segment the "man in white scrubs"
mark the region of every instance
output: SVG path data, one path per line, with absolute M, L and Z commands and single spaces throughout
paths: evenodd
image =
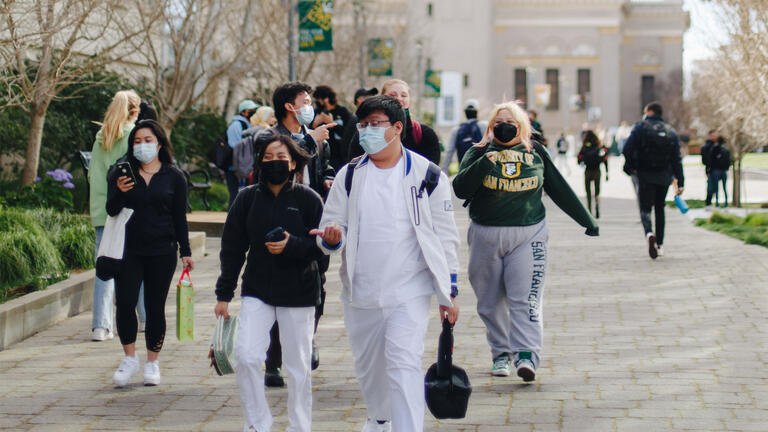
M 458 315 L 456 277 L 458 269 L 457 249 L 459 241 L 454 219 L 449 180 L 437 167 L 433 173 L 439 173 L 437 185 L 431 188 L 425 180 L 431 164 L 428 160 L 402 146 L 400 138 L 405 124 L 405 114 L 398 102 L 389 96 L 375 96 L 364 101 L 357 110 L 360 144 L 367 154 L 341 169 L 330 191 L 318 230 L 313 230 L 319 245 L 326 253 L 342 252 L 341 274 L 346 327 L 355 361 L 356 375 L 366 402 L 368 417 L 363 432 L 386 431 L 409 432 L 423 430 L 424 406 L 424 387 L 421 363 L 432 295 L 437 295 L 440 317 L 454 323 Z

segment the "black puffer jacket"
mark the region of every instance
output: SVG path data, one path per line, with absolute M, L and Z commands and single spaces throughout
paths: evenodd
M 322 201 L 318 194 L 306 186 L 288 182 L 276 197 L 267 186 L 260 183 L 246 188 L 239 193 L 229 211 L 222 236 L 220 256 L 221 272 L 216 285 L 216 296 L 219 301 L 232 301 L 237 283 L 237 278 L 247 255 L 247 262 L 242 278 L 242 295 L 258 298 L 269 305 L 289 307 L 302 307 L 315 306 L 320 303 L 321 280 L 319 266 L 327 266 L 327 257 L 317 246 L 314 238 L 308 234 L 311 229 L 317 228 L 322 215 Z M 265 245 L 265 234 L 279 226 L 289 233 L 290 237 L 282 255 L 270 255 Z

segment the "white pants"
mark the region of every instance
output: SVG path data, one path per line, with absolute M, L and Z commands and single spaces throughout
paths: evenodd
M 368 417 L 373 420 L 391 420 L 393 432 L 419 432 L 423 430 L 424 412 L 424 380 L 421 368 L 421 360 L 424 349 L 424 341 L 429 315 L 431 295 L 415 298 L 397 306 L 378 309 L 361 309 L 345 304 L 345 324 L 355 362 L 356 376 L 360 384 L 366 405 Z
M 315 307 L 277 307 L 268 305 L 255 297 L 243 297 L 235 346 L 235 369 L 245 423 L 244 431 L 252 431 L 265 432 L 270 430 L 273 421 L 265 393 L 263 367 L 270 340 L 269 332 L 275 321 L 279 323 L 284 366 L 287 372 L 288 382 L 288 406 L 289 426 L 287 431 L 309 432 L 311 427 L 312 392 L 310 363 Z

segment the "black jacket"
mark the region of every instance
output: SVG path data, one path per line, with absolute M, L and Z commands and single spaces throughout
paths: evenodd
M 417 144 L 414 137 L 413 125 L 410 117 L 406 116 L 406 125 L 401 137 L 403 145 L 407 148 L 423 156 L 432 162 L 439 165 L 441 157 L 441 152 L 440 143 L 437 135 L 432 128 L 421 123 L 422 136 L 421 141 Z M 350 153 L 350 159 L 363 154 L 363 150 L 359 143 L 359 135 L 356 130 L 349 143 Z M 355 116 L 354 120 L 355 126 L 357 123 L 357 119 Z
M 322 197 L 326 197 L 328 192 L 325 188 L 324 181 L 329 180 L 333 180 L 335 176 L 335 170 L 330 166 L 331 152 L 330 147 L 327 141 L 323 141 L 319 147 L 315 141 L 308 133 L 305 127 L 302 126 L 302 132 L 303 138 L 296 139 L 291 132 L 279 121 L 272 129 L 280 134 L 292 137 L 296 140 L 300 147 L 313 156 L 309 162 L 308 169 L 310 177 L 309 182 L 309 186 Z
M 131 167 L 136 178 L 133 188 L 123 194 L 117 187 L 118 171 L 111 166 L 108 176 L 108 185 L 106 209 L 109 216 L 116 216 L 125 207 L 133 209 L 134 214 L 126 225 L 126 253 L 144 256 L 157 256 L 175 253 L 178 247 L 181 257 L 191 256 L 186 216 L 187 196 L 187 184 L 184 174 L 176 167 L 163 163 L 159 171 L 153 175 L 148 187 L 140 174 L 138 165 Z
M 710 168 L 714 170 L 720 170 L 724 171 L 729 169 L 732 163 L 731 154 L 729 150 L 723 145 L 719 144 L 715 144 L 710 150 Z
M 247 259 L 241 287 L 242 295 L 258 298 L 267 304 L 275 306 L 302 307 L 315 306 L 320 303 L 321 279 L 318 261 L 329 259 L 318 247 L 314 237 L 308 235 L 310 230 L 318 227 L 322 214 L 322 201 L 318 194 L 306 186 L 288 182 L 276 197 L 262 182 L 248 187 L 238 194 L 227 216 L 222 237 L 220 255 L 221 273 L 216 284 L 216 296 L 219 301 L 231 301 L 243 263 Z M 279 226 L 289 233 L 290 237 L 282 254 L 270 255 L 265 245 L 265 234 Z
M 669 160 L 669 166 L 665 169 L 655 171 L 644 168 L 640 161 L 639 152 L 642 146 L 642 141 L 646 135 L 645 126 L 645 122 L 655 123 L 659 122 L 663 123 L 663 119 L 658 115 L 649 116 L 643 121 L 636 123 L 631 132 L 625 144 L 623 151 L 625 158 L 625 164 L 624 171 L 630 174 L 637 173 L 639 181 L 653 184 L 666 185 L 671 184 L 673 175 L 678 182 L 678 187 L 684 187 L 684 178 L 680 148 L 679 138 L 674 131 L 671 132 L 674 143 L 671 156 Z

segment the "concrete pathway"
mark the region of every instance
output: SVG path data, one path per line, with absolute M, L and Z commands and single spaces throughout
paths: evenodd
M 550 261 L 545 293 L 545 347 L 536 385 L 523 385 L 517 377 L 499 378 L 489 376 L 490 358 L 483 325 L 475 313 L 475 299 L 463 272 L 460 278 L 462 315 L 456 329 L 455 363 L 467 369 L 474 389 L 466 419 L 437 422 L 429 413 L 425 419 L 425 430 L 458 431 L 561 431 L 768 430 L 768 250 L 698 228 L 677 212 L 668 208 L 666 256 L 655 261 L 649 260 L 628 179 L 614 167 L 602 206 L 601 237 L 589 238 L 559 210 L 549 205 Z M 233 377 L 217 377 L 209 367 L 206 357 L 213 324 L 213 289 L 218 267 L 216 239 L 211 239 L 207 248 L 211 255 L 199 261 L 193 279 L 197 289 L 197 341 L 180 344 L 175 338 L 174 288 L 168 302 L 168 334 L 161 358 L 163 385 L 143 388 L 140 375 L 127 388 L 115 389 L 110 378 L 121 357 L 119 341 L 89 342 L 89 313 L 65 321 L 0 353 L 0 429 L 10 431 L 113 431 L 117 430 L 242 431 L 238 392 Z M 322 365 L 314 374 L 313 431 L 359 431 L 366 416 L 355 378 L 339 300 L 338 259 L 334 259 L 328 277 L 328 303 L 318 334 Z M 286 428 L 286 389 L 268 390 L 277 432 Z M 424 367 L 434 362 L 439 326 L 436 309 L 428 331 Z M 460 232 L 465 233 L 468 223 L 466 211 L 456 204 Z M 582 192 L 579 172 L 570 177 L 577 191 Z M 466 245 L 462 243 L 461 263 L 467 265 Z M 239 299 L 231 307 L 235 313 L 239 308 Z

